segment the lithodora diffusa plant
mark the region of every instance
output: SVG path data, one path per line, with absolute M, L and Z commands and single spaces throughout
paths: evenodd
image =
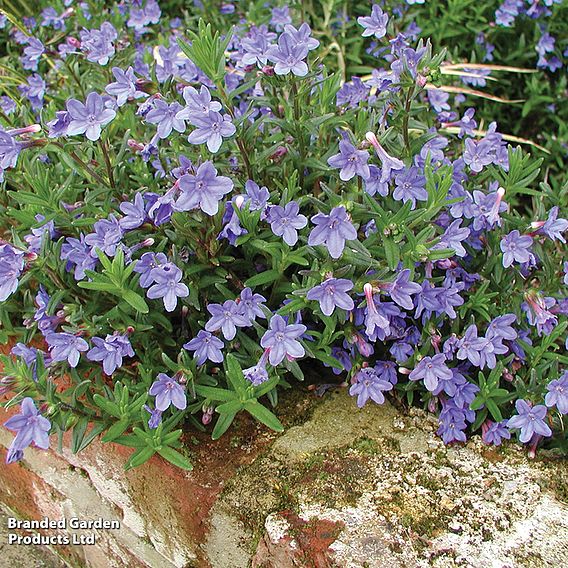
M 187 17 L 188 32 L 181 33 L 181 21 L 163 16 L 155 0 L 136 4 L 85 4 L 82 9 L 44 13 L 42 22 L 5 18 L 7 82 L 2 101 L 0 152 L 2 239 L 0 246 L 0 313 L 3 342 L 12 342 L 11 354 L 2 358 L 5 405 L 22 407 L 5 425 L 16 433 L 7 461 L 18 461 L 27 445 L 48 448 L 50 435 L 72 429 L 72 451 L 80 451 L 97 437 L 134 448 L 126 467 L 138 466 L 157 453 L 182 469 L 193 467 L 181 442 L 182 429 L 211 427 L 214 440 L 225 434 L 237 414 L 245 411 L 274 431 L 284 428 L 273 411 L 280 390 L 303 381 L 306 364 L 328 379 L 316 389 L 321 395 L 329 386 L 347 386 L 356 406 L 384 403 L 385 395 L 439 414 L 439 434 L 446 443 L 464 442 L 468 433 L 481 433 L 484 442 L 498 445 L 513 433 L 534 449 L 540 443 L 565 447 L 563 415 L 568 412 L 568 359 L 565 355 L 568 267 L 564 262 L 566 191 L 556 192 L 538 180 L 540 162 L 508 144 L 495 123 L 478 128 L 473 107 L 458 115 L 450 110 L 450 95 L 443 88 L 445 53 L 433 54 L 429 42 L 410 43 L 378 5 L 357 21 L 364 40 L 381 43 L 370 78 L 344 83 L 341 70 L 328 70 L 329 37 L 292 18 L 289 8 L 265 7 L 255 12 L 255 23 L 214 30 L 210 24 Z

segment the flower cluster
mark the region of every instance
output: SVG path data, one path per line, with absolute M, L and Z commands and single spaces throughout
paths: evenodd
M 562 416 L 568 413 L 567 357 L 568 263 L 564 262 L 568 225 L 564 182 L 553 176 L 538 188 L 540 162 L 509 141 L 535 147 L 535 142 L 510 135 L 508 122 L 497 124 L 490 113 L 505 99 L 487 94 L 494 106 L 473 107 L 491 85 L 492 65 L 451 62 L 448 53 L 434 54 L 417 24 L 406 25 L 407 17 L 430 9 L 418 0 L 389 11 L 388 1 L 342 23 L 362 59 L 346 57 L 343 36 L 328 20 L 301 22 L 293 9 L 263 4 L 255 23 L 240 18 L 233 4 L 224 4 L 219 16 L 227 25 L 222 35 L 194 16 L 168 18 L 156 0 L 105 4 L 100 12 L 46 9 L 20 27 L 1 21 L 16 86 L 0 99 L 0 170 L 5 228 L 0 245 L 0 296 L 3 339 L 12 341 L 11 356 L 3 356 L 4 391 L 21 403 L 21 412 L 5 424 L 17 433 L 7 459 L 16 462 L 30 444 L 47 449 L 48 433 L 73 428 L 80 446 L 86 420 L 97 419 L 107 430 L 104 437 L 137 448 L 127 466 L 139 465 L 156 451 L 179 467 L 191 467 L 180 448 L 181 425 L 213 422 L 213 438 L 221 436 L 241 410 L 277 431 L 283 428 L 269 404 L 276 405 L 278 386 L 289 386 L 310 367 L 329 375 L 327 385 L 346 386 L 358 407 L 391 399 L 428 408 L 438 416 L 440 437 L 447 443 L 464 442 L 473 432 L 495 446 L 517 434 L 521 443 L 544 444 L 562 429 Z M 497 26 L 512 26 L 518 17 L 546 17 L 553 5 L 506 0 L 496 14 Z M 543 30 L 537 45 L 539 67 L 553 70 L 558 47 L 552 34 Z M 488 62 L 501 56 L 484 35 L 479 38 Z M 372 68 L 370 75 L 358 76 L 362 66 Z

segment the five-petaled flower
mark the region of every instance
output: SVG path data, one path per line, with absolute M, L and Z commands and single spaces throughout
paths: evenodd
M 307 329 L 305 325 L 301 324 L 292 324 L 288 325 L 283 317 L 279 315 L 275 315 L 270 319 L 269 329 L 265 333 L 261 339 L 261 346 L 266 349 L 269 349 L 269 361 L 271 365 L 275 366 L 281 363 L 285 357 L 294 358 L 299 358 L 305 356 L 305 351 L 303 346 L 297 339 L 304 334 Z
M 170 377 L 164 373 L 159 373 L 157 379 L 151 386 L 149 390 L 149 394 L 155 397 L 155 405 L 156 409 L 162 412 L 166 411 L 171 405 L 180 410 L 184 410 L 187 405 L 187 399 L 184 387 L 174 378 Z
M 17 433 L 8 450 L 6 458 L 6 463 L 12 463 L 23 458 L 23 450 L 33 443 L 37 447 L 43 449 L 49 449 L 49 438 L 48 434 L 51 427 L 50 421 L 41 415 L 34 404 L 32 398 L 26 396 L 21 403 L 21 412 L 13 416 L 6 421 L 4 426 Z
M 70 120 L 65 133 L 70 136 L 74 135 L 83 134 L 91 141 L 97 141 L 100 137 L 101 133 L 101 129 L 115 118 L 116 112 L 111 108 L 106 108 L 102 96 L 95 92 L 91 92 L 87 96 L 85 104 L 75 99 L 68 100 L 66 105 Z
M 520 441 L 525 443 L 530 441 L 534 434 L 536 434 L 547 437 L 552 435 L 552 431 L 545 421 L 547 410 L 546 406 L 542 405 L 531 406 L 527 401 L 520 399 L 516 401 L 515 406 L 518 414 L 509 419 L 507 423 L 508 429 L 520 429 Z

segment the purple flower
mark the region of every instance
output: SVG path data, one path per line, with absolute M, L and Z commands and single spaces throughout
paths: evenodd
M 37 447 L 43 449 L 49 449 L 49 438 L 48 433 L 51 427 L 50 421 L 41 415 L 35 406 L 31 397 L 25 397 L 21 403 L 21 413 L 13 416 L 6 421 L 4 425 L 7 428 L 17 433 L 8 450 L 6 458 L 6 463 L 12 463 L 23 458 L 23 450 L 33 443 Z
M 431 357 L 424 357 L 410 374 L 409 379 L 413 381 L 419 380 L 423 380 L 426 388 L 431 392 L 436 390 L 439 381 L 450 380 L 453 378 L 452 372 L 445 364 L 446 358 L 444 354 L 440 353 Z
M 220 149 L 224 137 L 229 137 L 236 133 L 236 129 L 228 115 L 222 115 L 218 112 L 210 110 L 207 114 L 202 112 L 191 114 L 190 119 L 191 124 L 197 127 L 194 131 L 189 134 L 188 141 L 193 144 L 201 144 L 206 143 L 210 152 L 215 153 Z
M 266 187 L 259 187 L 259 185 L 252 180 L 248 180 L 245 184 L 246 195 L 245 199 L 245 203 L 249 203 L 249 211 L 255 211 L 259 210 L 263 212 L 267 205 L 270 197 L 270 193 Z
M 354 303 L 351 297 L 347 294 L 354 286 L 350 280 L 344 279 L 329 278 L 321 284 L 314 287 L 308 291 L 306 298 L 309 300 L 317 300 L 324 315 L 329 316 L 333 313 L 335 307 L 348 311 L 354 310 Z
M 392 390 L 394 384 L 381 378 L 375 369 L 371 367 L 367 367 L 360 370 L 354 377 L 355 383 L 350 387 L 349 394 L 352 396 L 357 396 L 357 407 L 362 408 L 366 403 L 370 399 L 379 404 L 383 404 L 385 400 L 383 392 Z
M 410 269 L 401 270 L 393 282 L 389 284 L 387 289 L 390 296 L 398 305 L 407 310 L 413 309 L 413 302 L 411 296 L 422 291 L 422 287 L 420 285 L 410 281 Z
M 219 202 L 224 196 L 232 191 L 233 187 L 233 183 L 230 178 L 223 176 L 217 176 L 217 171 L 211 161 L 207 161 L 200 165 L 195 175 L 187 174 L 182 176 L 178 181 L 181 193 L 175 204 L 176 211 L 188 211 L 198 207 L 204 212 L 212 216 L 218 212 Z
M 269 361 L 271 365 L 275 366 L 281 363 L 286 356 L 290 358 L 299 358 L 305 356 L 305 351 L 303 345 L 296 339 L 304 334 L 307 329 L 305 325 L 301 324 L 293 324 L 287 325 L 286 321 L 281 315 L 275 315 L 270 319 L 269 329 L 265 333 L 261 339 L 261 346 L 266 349 L 269 349 Z
M 466 437 L 464 431 L 467 426 L 465 420 L 465 415 L 463 411 L 449 404 L 444 407 L 439 416 L 439 427 L 436 433 L 443 438 L 442 439 L 445 444 L 449 444 L 455 441 L 466 442 Z
M 53 362 L 59 362 L 67 360 L 71 367 L 75 368 L 78 364 L 81 352 L 87 351 L 89 347 L 86 341 L 80 337 L 69 333 L 61 332 L 63 333 L 52 333 L 46 336 L 46 342 L 48 343 L 51 357 Z
M 210 332 L 216 331 L 221 329 L 224 337 L 228 340 L 234 339 L 238 327 L 246 327 L 251 325 L 249 318 L 244 314 L 240 305 L 233 300 L 227 300 L 222 304 L 208 304 L 207 309 L 212 316 L 206 324 L 205 329 Z
M 462 219 L 456 219 L 447 227 L 444 233 L 440 238 L 440 242 L 433 248 L 450 248 L 454 250 L 454 254 L 462 258 L 466 256 L 467 252 L 461 243 L 470 236 L 471 230 L 466 227 L 461 228 Z
M 277 46 L 271 46 L 267 52 L 269 59 L 275 63 L 274 72 L 278 75 L 285 75 L 291 72 L 297 76 L 305 76 L 308 72 L 308 65 L 303 61 L 308 54 L 308 47 L 302 42 L 298 42 L 292 34 L 284 32 L 280 35 Z
M 34 37 L 30 37 L 27 45 L 24 50 L 24 56 L 22 59 L 22 67 L 27 70 L 37 71 L 38 67 L 38 63 L 41 58 L 42 54 L 45 52 L 45 48 L 42 42 L 38 39 Z
M 91 256 L 97 257 L 95 249 L 96 247 L 110 257 L 114 256 L 121 241 L 123 235 L 123 231 L 117 219 L 112 214 L 106 219 L 102 219 L 96 222 L 93 227 L 96 232 L 86 235 L 85 239 L 85 243 L 91 247 Z
M 540 230 L 552 240 L 557 239 L 566 245 L 566 241 L 562 234 L 564 232 L 568 229 L 568 220 L 558 217 L 559 208 L 556 206 L 550 210 L 548 219 L 542 226 Z
M 503 266 L 506 268 L 512 265 L 515 261 L 521 264 L 530 261 L 533 256 L 532 252 L 529 249 L 531 248 L 533 241 L 531 236 L 525 235 L 521 236 L 518 230 L 514 230 L 501 239 L 500 246 L 501 250 L 503 253 Z
M 68 237 L 61 247 L 61 259 L 67 260 L 66 269 L 69 272 L 75 264 L 74 277 L 77 281 L 84 279 L 86 276 L 85 270 L 94 270 L 98 261 L 92 254 L 92 248 L 85 242 L 85 237 L 82 233 L 79 239 Z
M 275 7 L 272 10 L 272 15 L 270 23 L 278 30 L 282 29 L 283 26 L 291 23 L 291 19 L 288 5 L 281 8 Z
M 67 129 L 66 134 L 71 136 L 84 133 L 89 140 L 95 141 L 100 138 L 102 128 L 116 117 L 116 112 L 109 108 L 105 108 L 103 98 L 97 92 L 92 92 L 87 95 L 85 104 L 75 99 L 71 99 L 67 101 L 66 105 L 70 120 Z
M 297 29 L 289 23 L 284 26 L 284 31 L 292 36 L 297 45 L 301 46 L 305 46 L 309 51 L 316 49 L 319 45 L 320 42 L 314 38 L 311 37 L 311 29 L 309 25 L 305 22 L 300 25 L 301 26 Z
M 419 168 L 413 166 L 409 168 L 406 168 L 400 173 L 395 176 L 395 182 L 396 186 L 392 196 L 396 200 L 402 200 L 405 204 L 408 200 L 412 202 L 412 209 L 415 209 L 416 200 L 424 201 L 428 201 L 428 194 L 425 188 L 426 182 L 426 178 L 421 174 Z
M 481 172 L 484 166 L 491 164 L 493 161 L 493 157 L 491 153 L 491 147 L 485 139 L 477 143 L 473 140 L 469 138 L 465 140 L 465 148 L 463 158 L 466 164 L 469 165 L 473 172 Z
M 343 252 L 346 240 L 353 240 L 357 239 L 357 232 L 352 224 L 346 211 L 344 206 L 340 206 L 332 209 L 329 215 L 319 213 L 310 219 L 316 226 L 311 232 L 308 239 L 308 245 L 313 246 L 323 244 L 328 250 L 333 259 L 339 259 Z
M 118 334 L 107 335 L 105 339 L 93 337 L 92 342 L 94 346 L 90 350 L 87 354 L 87 359 L 94 361 L 102 361 L 104 373 L 108 375 L 112 375 L 116 369 L 122 366 L 123 357 L 133 357 L 135 354 L 128 338 L 125 334 Z
M 177 118 L 185 120 L 191 120 L 194 116 L 207 115 L 211 111 L 219 112 L 222 108 L 220 103 L 216 101 L 212 101 L 210 91 L 206 86 L 202 85 L 199 92 L 193 87 L 185 87 L 183 91 L 183 96 L 186 103 L 186 106 L 177 113 Z
M 552 435 L 552 431 L 544 420 L 547 414 L 547 408 L 543 405 L 532 406 L 524 400 L 520 399 L 516 401 L 515 406 L 518 414 L 508 420 L 507 425 L 508 429 L 520 429 L 520 441 L 524 443 L 529 442 L 535 433 L 547 437 Z
M 112 72 L 116 80 L 108 85 L 105 90 L 109 95 L 114 96 L 119 107 L 123 106 L 127 101 L 146 97 L 149 95 L 142 91 L 138 90 L 138 83 L 132 67 L 131 66 L 125 71 L 124 71 L 118 67 L 113 67 Z
M 56 111 L 56 118 L 48 122 L 47 125 L 49 128 L 48 137 L 55 138 L 67 135 L 67 131 L 69 124 L 71 121 L 71 117 L 67 111 Z
M 391 172 L 400 170 L 404 168 L 404 162 L 397 158 L 390 156 L 384 149 L 378 141 L 376 135 L 372 132 L 367 132 L 366 137 L 369 143 L 371 143 L 375 149 L 377 155 L 381 161 L 382 165 L 381 172 L 381 182 L 388 182 L 391 178 Z
M 135 193 L 134 202 L 122 202 L 119 207 L 124 216 L 119 221 L 120 227 L 124 230 L 132 230 L 141 226 L 147 220 L 147 216 L 143 196 L 139 193 Z
M 270 206 L 267 215 L 267 221 L 270 223 L 273 233 L 278 236 L 283 236 L 283 240 L 290 246 L 294 246 L 298 240 L 298 234 L 297 230 L 307 226 L 307 218 L 303 215 L 299 213 L 299 206 L 297 202 L 291 200 L 285 207 L 277 206 Z
M 340 177 L 343 181 L 347 181 L 353 178 L 356 174 L 367 180 L 370 176 L 370 171 L 367 163 L 369 156 L 367 151 L 358 150 L 347 140 L 344 139 L 339 142 L 339 154 L 332 156 L 328 159 L 328 164 L 335 168 L 340 168 Z
M 222 349 L 224 346 L 223 342 L 208 331 L 200 330 L 195 338 L 184 344 L 182 348 L 195 352 L 194 356 L 197 360 L 197 365 L 203 365 L 207 359 L 216 363 L 221 363 L 223 359 Z
M 150 413 L 150 417 L 148 421 L 148 427 L 151 429 L 156 429 L 162 421 L 162 411 L 156 409 L 152 410 L 148 405 L 144 405 L 144 409 L 149 413 Z
M 267 381 L 269 378 L 266 366 L 269 350 L 265 350 L 258 363 L 254 366 L 243 370 L 243 374 L 246 379 L 251 382 L 252 386 L 258 386 Z
M 360 25 L 365 28 L 361 35 L 365 37 L 373 36 L 378 39 L 383 38 L 386 34 L 386 29 L 389 18 L 387 14 L 383 12 L 381 8 L 375 4 L 372 7 L 371 17 L 358 17 L 357 20 Z
M 364 187 L 366 192 L 371 196 L 373 196 L 378 193 L 381 196 L 386 197 L 389 192 L 389 187 L 388 182 L 381 181 L 382 173 L 380 168 L 374 165 L 370 165 L 369 168 L 370 173 L 370 177 L 364 181 Z M 374 218 L 370 223 L 375 223 Z
M 142 288 L 149 288 L 154 282 L 154 276 L 152 272 L 154 268 L 156 268 L 167 263 L 167 256 L 163 253 L 159 253 L 145 252 L 136 263 L 133 271 L 140 274 L 140 278 L 139 283 Z
M 551 407 L 556 406 L 557 410 L 562 414 L 568 414 L 568 370 L 559 379 L 551 381 L 546 387 L 548 392 L 545 397 L 545 403 L 547 407 Z
M 499 422 L 494 422 L 487 420 L 482 426 L 482 439 L 484 443 L 497 446 L 501 445 L 503 439 L 510 439 L 511 435 L 507 428 L 506 429 L 507 422 L 506 420 Z
M 171 405 L 180 410 L 184 410 L 188 404 L 184 387 L 178 383 L 175 379 L 170 377 L 164 373 L 160 373 L 157 378 L 158 380 L 153 383 L 149 390 L 149 394 L 155 397 L 155 405 L 156 409 L 162 412 L 166 411 Z
M 244 37 L 241 43 L 241 46 L 244 51 L 241 62 L 245 65 L 257 65 L 261 67 L 267 64 L 268 58 L 268 51 L 273 45 L 269 43 L 269 39 L 266 34 L 257 33 L 254 37 Z M 276 34 L 269 34 L 274 36 Z
M 152 270 L 150 276 L 155 283 L 147 290 L 147 297 L 154 300 L 162 297 L 166 311 L 171 312 L 177 307 L 177 299 L 189 296 L 189 290 L 187 286 L 180 282 L 182 278 L 182 272 L 174 263 L 168 262 L 153 269 Z
M 115 53 L 115 49 L 112 42 L 117 38 L 117 33 L 114 27 L 109 22 L 105 22 L 101 25 L 100 30 L 95 29 L 91 30 L 84 30 L 80 32 L 81 46 L 81 50 L 87 53 L 87 60 L 104 66 Z
M 483 369 L 482 360 L 482 352 L 488 348 L 488 340 L 477 336 L 477 328 L 475 324 L 471 324 L 467 329 L 463 337 L 457 343 L 458 350 L 456 355 L 459 360 L 463 360 L 467 359 L 474 365 Z
M 258 317 L 265 319 L 267 318 L 262 309 L 264 307 L 263 302 L 266 302 L 266 298 L 259 294 L 254 294 L 250 288 L 246 287 L 241 292 L 239 305 L 244 315 L 252 322 Z
M 13 293 L 17 290 L 19 281 L 18 280 L 24 268 L 24 251 L 15 248 L 8 244 L 2 244 L 0 247 L 0 302 L 4 301 Z
M 174 102 L 170 104 L 163 100 L 159 99 L 154 99 L 154 108 L 148 112 L 145 118 L 147 122 L 157 125 L 157 133 L 160 139 L 165 139 L 170 135 L 173 129 L 181 133 L 186 130 L 185 121 L 177 117 L 178 113 L 182 108 L 178 102 Z

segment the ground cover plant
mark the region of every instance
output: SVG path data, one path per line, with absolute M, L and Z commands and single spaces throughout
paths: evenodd
M 274 411 L 282 388 L 298 388 L 308 367 L 317 371 L 316 393 L 342 385 L 353 397 L 353 410 L 390 399 L 425 407 L 439 416 L 439 434 L 446 443 L 459 443 L 475 432 L 491 445 L 513 437 L 535 451 L 538 445 L 566 450 L 568 269 L 565 247 L 567 188 L 564 171 L 567 137 L 562 112 L 542 111 L 544 103 L 559 105 L 567 84 L 560 25 L 552 12 L 566 13 L 559 2 L 450 2 L 444 18 L 434 18 L 441 2 L 369 3 L 336 2 L 268 3 L 87 2 L 51 1 L 34 11 L 24 0 L 11 0 L 1 12 L 0 185 L 0 333 L 11 352 L 2 357 L 4 406 L 21 406 L 5 425 L 16 434 L 6 459 L 17 462 L 29 444 L 47 449 L 51 438 L 71 429 L 72 451 L 80 451 L 97 437 L 134 448 L 126 467 L 138 466 L 156 454 L 185 469 L 193 467 L 181 432 L 208 428 L 215 439 L 223 435 L 242 411 L 276 431 L 283 429 Z M 538 113 L 541 130 L 524 132 L 517 119 Z M 522 26 L 526 45 L 508 50 L 514 25 Z M 465 17 L 464 34 L 471 44 L 450 31 Z

